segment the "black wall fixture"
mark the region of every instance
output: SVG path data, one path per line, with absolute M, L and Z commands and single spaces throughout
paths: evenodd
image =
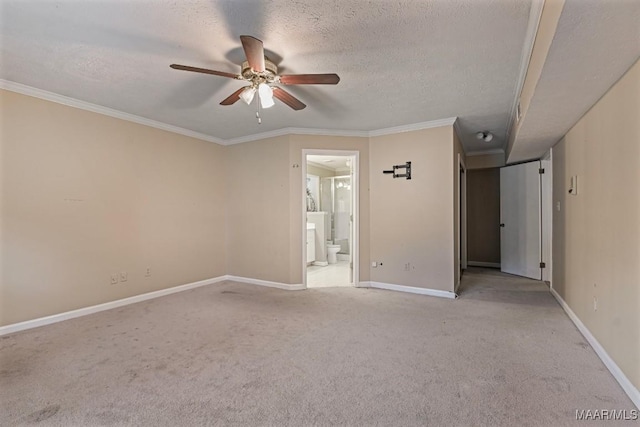
M 400 178 L 404 177 L 408 180 L 412 179 L 411 178 L 411 162 L 409 161 L 404 165 L 394 165 L 392 170 L 383 170 L 384 175 L 385 174 L 393 174 L 393 178 Z M 397 171 L 399 169 L 405 169 L 405 173 L 401 174 L 398 174 Z

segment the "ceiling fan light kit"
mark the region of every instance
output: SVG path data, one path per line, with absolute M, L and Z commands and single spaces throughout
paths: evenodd
M 256 92 L 256 89 L 252 87 L 245 87 L 243 91 L 240 94 L 240 98 L 248 105 L 250 105 L 253 99 Z
M 259 107 L 269 108 L 275 104 L 274 97 L 296 111 L 304 109 L 306 105 L 278 85 L 319 84 L 326 84 L 335 85 L 341 80 L 337 74 L 304 74 L 278 75 L 278 67 L 264 55 L 263 42 L 255 37 L 244 35 L 240 37 L 247 60 L 242 63 L 240 75 L 213 70 L 176 64 L 170 64 L 171 68 L 179 70 L 209 74 L 248 82 L 251 84 L 237 90 L 219 104 L 224 105 L 232 105 L 240 99 L 250 106 L 257 91 L 259 99 Z M 259 123 L 261 123 L 259 111 L 255 113 Z

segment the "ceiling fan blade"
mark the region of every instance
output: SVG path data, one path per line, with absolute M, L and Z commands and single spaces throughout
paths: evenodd
M 247 86 L 246 86 L 239 89 L 234 92 L 229 96 L 227 98 L 220 102 L 220 105 L 231 105 L 238 101 L 240 98 L 239 96 L 242 92 Z
M 243 35 L 240 37 L 247 60 L 250 66 L 253 70 L 257 72 L 261 72 L 265 71 L 265 66 L 264 53 L 263 42 L 255 37 Z
M 172 64 L 169 66 L 173 69 L 188 71 L 209 74 L 214 75 L 231 78 L 235 79 L 239 77 L 238 75 L 230 73 L 213 70 L 194 67 L 176 64 Z
M 340 81 L 340 77 L 336 74 L 295 74 L 293 75 L 282 75 L 279 77 L 280 83 L 287 85 L 306 84 L 331 84 L 335 85 Z
M 304 109 L 307 106 L 299 100 L 283 89 L 278 87 L 273 87 L 273 96 L 275 97 L 296 111 Z

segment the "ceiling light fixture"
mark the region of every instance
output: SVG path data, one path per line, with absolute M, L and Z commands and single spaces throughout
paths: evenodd
M 248 105 L 250 105 L 253 99 L 256 92 L 256 89 L 253 87 L 246 87 L 239 95 L 242 100 Z
M 476 137 L 477 139 L 482 140 L 485 142 L 488 142 L 492 141 L 493 137 L 493 135 L 491 132 L 487 131 L 477 132 Z
M 264 83 L 260 83 L 258 86 L 258 92 L 262 108 L 270 108 L 275 104 L 273 98 L 273 90 L 268 84 Z

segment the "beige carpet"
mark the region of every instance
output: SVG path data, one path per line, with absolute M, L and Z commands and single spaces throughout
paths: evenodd
M 373 289 L 329 288 L 293 292 L 227 282 L 197 289 L 0 338 L 0 425 L 78 426 L 111 425 L 185 426 L 194 425 L 463 425 L 467 426 L 586 425 L 575 421 L 575 409 L 633 409 L 633 405 L 542 283 L 479 270 L 465 273 L 461 299 L 451 300 Z

